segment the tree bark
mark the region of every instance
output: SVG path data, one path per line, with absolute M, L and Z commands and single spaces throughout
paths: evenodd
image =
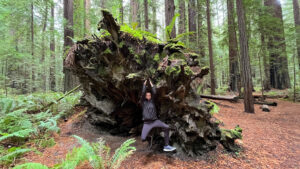
M 250 58 L 248 52 L 248 41 L 246 31 L 245 17 L 244 8 L 242 0 L 236 0 L 237 10 L 238 22 L 239 32 L 240 52 L 241 71 L 243 80 L 244 94 L 244 106 L 245 112 L 252 113 L 254 113 L 254 101 L 252 93 L 253 86 L 252 85 L 251 71 L 250 62 Z
M 206 5 L 207 7 L 206 12 L 207 18 L 208 40 L 209 53 L 210 67 L 210 72 L 211 88 L 211 94 L 214 95 L 215 95 L 215 87 L 216 89 L 215 79 L 214 64 L 213 57 L 212 40 L 212 32 L 210 16 L 210 0 L 206 0 Z
M 269 56 L 270 62 L 270 83 L 273 88 L 281 89 L 285 89 L 290 87 L 290 79 L 288 71 L 288 65 L 285 39 L 283 21 L 282 14 L 282 10 L 280 1 L 274 0 L 268 0 L 266 1 L 265 2 L 265 6 L 269 7 L 269 11 L 270 13 L 274 18 L 267 24 L 269 31 L 268 37 L 269 39 L 268 46 L 270 57 Z
M 31 61 L 32 59 L 31 68 L 32 73 L 31 76 L 31 82 L 32 80 L 31 87 L 31 92 L 35 92 L 36 91 L 35 80 L 36 80 L 35 73 L 35 66 L 34 61 L 35 63 L 34 50 L 34 10 L 33 12 L 34 8 L 33 1 L 31 4 L 31 54 L 32 56 Z
M 300 70 L 300 17 L 299 8 L 299 4 L 298 0 L 293 0 L 293 6 L 294 16 L 294 20 L 296 32 L 296 38 L 297 52 L 298 58 L 299 68 Z
M 120 22 L 123 26 L 124 22 L 124 11 L 123 0 L 119 0 L 120 6 L 119 10 L 120 16 Z
M 239 69 L 238 58 L 238 46 L 237 42 L 235 18 L 234 4 L 234 0 L 227 0 L 227 4 L 228 24 L 228 35 L 229 39 L 228 43 L 229 49 L 229 86 L 231 91 L 238 91 Z
M 174 16 L 175 11 L 175 7 L 174 0 L 165 0 L 165 26 L 168 26 L 171 22 Z M 175 24 L 172 30 L 170 35 L 166 35 L 167 37 L 174 38 L 176 37 L 176 29 Z
M 188 24 L 189 32 L 194 32 L 195 34 L 190 35 L 189 38 L 189 47 L 193 49 L 197 48 L 196 47 L 196 41 L 197 39 L 195 35 L 197 33 L 196 20 L 197 15 L 196 10 L 196 1 L 194 0 L 189 0 L 188 7 Z
M 47 71 L 46 73 L 45 58 L 46 57 L 45 54 L 46 47 L 45 42 L 45 34 L 47 25 L 48 15 L 48 1 L 46 0 L 45 3 L 46 8 L 45 6 L 44 16 L 44 20 L 42 32 L 42 56 L 40 62 L 40 63 L 42 66 L 42 70 L 41 74 L 43 81 L 43 83 L 42 88 L 43 88 L 45 92 L 46 90 L 47 85 L 46 81 L 47 83 L 46 75 Z
M 205 46 L 203 25 L 203 16 L 204 18 L 203 12 L 204 10 L 202 1 L 204 0 L 197 0 L 198 13 L 197 17 L 198 16 L 197 22 L 198 26 L 198 40 L 197 40 L 199 48 L 200 61 L 201 65 L 205 65 L 204 61 L 205 59 Z
M 144 14 L 145 26 L 145 30 L 148 31 L 149 29 L 148 13 L 148 0 L 144 0 Z
M 54 4 L 55 3 L 51 2 L 51 14 L 50 31 L 50 49 L 51 55 L 50 53 L 51 58 L 50 71 L 50 90 L 52 91 L 56 91 L 56 85 L 55 72 L 56 68 L 55 47 L 55 36 L 54 23 L 55 19 L 54 14 Z
M 179 20 L 178 29 L 178 33 L 181 34 L 186 32 L 186 17 L 185 10 L 186 12 L 185 7 L 185 1 L 179 1 L 179 15 L 180 13 Z
M 74 37 L 73 24 L 73 0 L 64 0 L 64 18 L 67 22 L 64 27 L 64 54 L 68 51 L 73 44 L 72 38 Z M 77 81 L 76 76 L 74 76 L 70 70 L 65 67 L 64 68 L 64 76 L 65 74 L 64 81 L 64 91 L 66 92 L 72 89 L 76 86 Z
M 156 34 L 157 32 L 157 22 L 156 15 L 157 11 L 156 13 L 157 4 L 156 0 L 152 0 L 151 6 L 153 15 L 153 19 L 150 21 L 152 21 L 153 33 Z
M 135 23 L 138 22 L 138 10 L 139 6 L 138 2 L 139 4 L 138 0 L 130 0 L 130 5 L 131 17 L 130 21 L 131 23 Z
M 90 31 L 90 20 L 89 13 L 91 5 L 90 2 L 91 4 L 90 0 L 84 0 L 85 15 L 84 16 L 84 30 L 85 28 L 84 33 L 86 37 L 89 33 Z

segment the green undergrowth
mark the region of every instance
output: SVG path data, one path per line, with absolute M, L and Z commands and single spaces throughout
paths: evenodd
M 149 32 L 141 30 L 140 28 L 136 28 L 134 29 L 129 26 L 130 25 L 125 24 L 120 27 L 120 31 L 128 33 L 132 36 L 140 40 L 142 40 L 144 38 L 151 42 L 156 44 L 158 43 L 162 43 L 162 41 L 160 41 L 160 40 L 155 37 L 157 36 Z
M 135 141 L 135 139 L 129 139 L 124 142 L 118 149 L 117 148 L 112 156 L 110 147 L 105 145 L 105 141 L 100 137 L 97 142 L 91 143 L 88 142 L 79 136 L 73 135 L 81 145 L 81 147 L 76 147 L 70 152 L 66 156 L 61 162 L 55 165 L 51 169 L 74 169 L 82 164 L 87 161 L 93 169 L 104 169 L 119 168 L 121 164 L 124 160 L 132 155 L 136 149 L 135 147 L 131 146 Z M 16 169 L 48 169 L 48 167 L 42 164 L 38 163 L 24 163 L 13 168 Z
M 14 159 L 31 150 L 24 145 L 28 141 L 33 143 L 37 149 L 55 145 L 54 139 L 50 137 L 51 134 L 60 132 L 60 128 L 58 126 L 58 121 L 63 118 L 71 114 L 73 106 L 78 103 L 81 93 L 74 93 L 67 96 L 58 102 L 55 101 L 65 94 L 56 92 L 57 93 L 35 93 L 28 95 L 8 96 L 0 95 L 0 140 L 1 152 L 0 165 L 8 165 L 14 161 Z M 55 103 L 47 109 L 42 111 L 40 111 L 43 107 L 51 102 Z

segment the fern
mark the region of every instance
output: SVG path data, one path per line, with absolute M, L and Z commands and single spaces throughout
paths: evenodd
M 29 137 L 31 133 L 35 131 L 35 130 L 30 129 L 26 129 L 24 130 L 20 130 L 16 132 L 10 134 L 6 133 L 0 133 L 2 135 L 4 135 L 0 137 L 0 142 L 9 138 L 13 137 L 24 138 Z
M 14 151 L 9 153 L 2 157 L 0 157 L 0 162 L 2 163 L 13 161 L 11 160 L 17 157 L 20 155 L 25 153 L 31 151 L 31 149 L 18 149 Z
M 13 168 L 14 169 L 50 169 L 48 167 L 42 164 L 38 163 L 24 163 L 26 164 L 19 165 Z
M 116 151 L 113 156 L 110 164 L 110 168 L 119 168 L 119 167 L 121 163 L 122 162 L 128 157 L 133 154 L 133 153 L 136 149 L 135 147 L 129 146 L 136 141 L 134 140 L 136 139 L 131 138 L 131 139 L 126 140 Z
M 166 26 L 166 29 L 165 29 L 167 37 L 167 40 L 171 39 L 171 33 L 175 24 L 176 18 L 180 16 L 180 14 L 176 13 L 178 14 L 174 14 L 176 15 L 172 18 L 172 20 L 168 26 Z

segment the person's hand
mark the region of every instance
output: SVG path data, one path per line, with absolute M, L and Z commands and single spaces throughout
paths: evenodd
M 148 80 L 145 80 L 144 85 L 146 85 L 147 81 Z
M 152 88 L 153 86 L 151 79 L 149 77 L 149 81 Z

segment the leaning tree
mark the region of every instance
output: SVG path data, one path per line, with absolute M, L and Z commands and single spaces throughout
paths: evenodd
M 198 55 L 185 48 L 184 44 L 174 38 L 165 43 L 161 42 L 148 32 L 133 29 L 128 26 L 120 26 L 108 11 L 102 9 L 103 18 L 98 25 L 98 29 L 102 33 L 79 41 L 71 47 L 64 61 L 64 67 L 70 69 L 79 79 L 84 92 L 83 97 L 89 104 L 87 115 L 89 122 L 108 130 L 111 134 L 135 134 L 139 135 L 142 127 L 142 117 L 140 101 L 142 85 L 145 79 L 151 78 L 157 89 L 156 103 L 159 111 L 159 118 L 163 121 L 170 125 L 172 130 L 170 135 L 172 143 L 186 153 L 193 156 L 215 149 L 219 141 L 228 149 L 232 149 L 234 144 L 234 139 L 240 137 L 241 131 L 237 128 L 234 130 L 221 130 L 216 120 L 209 112 L 214 107 L 210 102 L 202 101 L 195 89 L 198 80 L 203 78 L 203 76 L 209 73 L 209 68 L 200 68 L 197 59 Z

